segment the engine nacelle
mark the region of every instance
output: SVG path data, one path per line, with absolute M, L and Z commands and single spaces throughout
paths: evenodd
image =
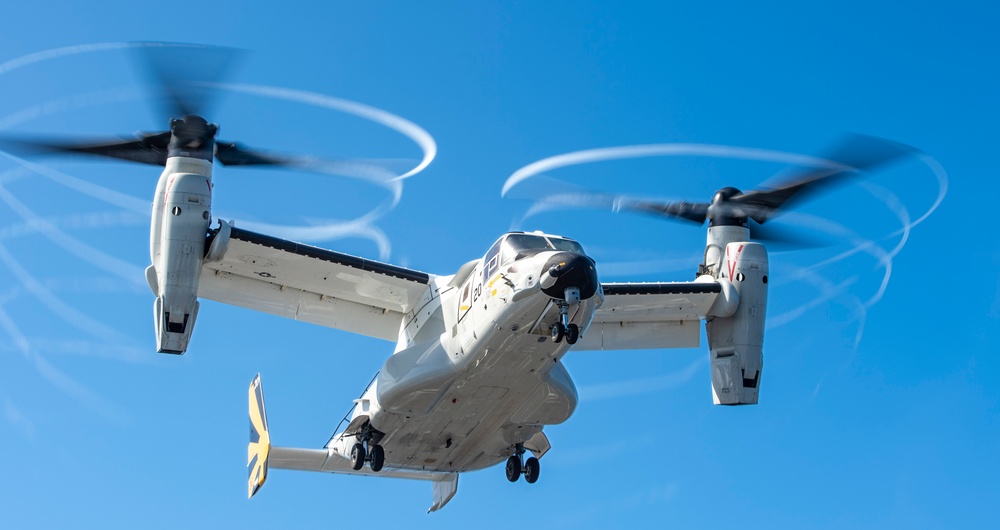
M 199 308 L 197 297 L 198 287 L 211 215 L 211 183 L 208 176 L 190 173 L 164 174 L 165 184 L 162 197 L 158 195 L 154 204 L 154 237 L 158 235 L 160 240 L 153 242 L 153 271 L 147 271 L 151 286 L 156 281 L 154 313 L 158 352 L 180 354 L 186 352 Z
M 737 290 L 739 303 L 734 313 L 728 317 L 716 317 L 707 322 L 706 329 L 710 352 L 713 399 L 715 404 L 732 405 L 757 404 L 762 366 L 762 352 L 767 296 L 768 270 L 768 257 L 764 245 L 752 242 L 731 242 L 725 246 L 725 260 L 720 263 L 719 277 L 728 279 Z

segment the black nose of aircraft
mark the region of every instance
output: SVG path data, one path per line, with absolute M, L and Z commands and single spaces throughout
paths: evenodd
M 566 289 L 572 287 L 579 289 L 581 300 L 588 299 L 595 295 L 598 284 L 595 262 L 586 255 L 573 252 L 559 252 L 549 258 L 543 268 L 540 283 L 543 292 L 553 298 L 564 299 Z

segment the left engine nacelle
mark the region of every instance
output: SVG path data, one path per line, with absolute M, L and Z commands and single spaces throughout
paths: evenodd
M 159 241 L 154 241 L 153 264 L 147 271 L 147 277 L 156 297 L 154 304 L 155 327 L 158 353 L 182 354 L 186 351 L 199 309 L 197 293 L 211 216 L 211 182 L 207 176 L 188 173 L 179 173 L 166 176 L 162 196 L 158 195 L 154 207 L 154 224 Z

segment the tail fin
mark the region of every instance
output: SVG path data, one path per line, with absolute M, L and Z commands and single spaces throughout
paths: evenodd
M 261 383 L 260 374 L 256 375 L 249 388 L 249 402 L 250 436 L 248 447 L 248 498 L 252 497 L 264 484 L 267 474 L 269 453 L 271 448 L 266 414 Z

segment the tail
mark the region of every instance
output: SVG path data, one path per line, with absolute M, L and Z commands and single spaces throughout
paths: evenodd
M 249 386 L 249 402 L 250 436 L 248 447 L 248 498 L 252 497 L 264 484 L 267 475 L 269 454 L 271 447 L 260 377 L 258 373 Z

